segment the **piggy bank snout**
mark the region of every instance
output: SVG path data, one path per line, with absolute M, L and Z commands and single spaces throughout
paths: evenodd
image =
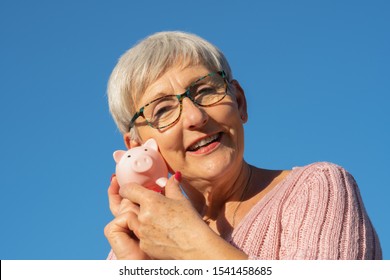
M 142 155 L 142 156 L 137 157 L 132 161 L 131 166 L 134 171 L 140 173 L 145 172 L 152 168 L 153 164 L 153 160 L 150 156 L 146 155 Z

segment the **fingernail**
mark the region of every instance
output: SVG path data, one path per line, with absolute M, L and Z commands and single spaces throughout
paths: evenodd
M 110 182 L 112 182 L 112 179 L 116 176 L 115 172 L 114 175 L 113 173 L 110 179 Z
M 175 172 L 175 173 L 174 177 L 176 181 L 180 182 L 182 177 L 182 175 L 180 171 L 179 171 Z

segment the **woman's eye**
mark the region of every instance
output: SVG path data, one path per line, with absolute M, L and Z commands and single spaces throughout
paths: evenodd
M 208 86 L 206 87 L 201 87 L 197 89 L 196 93 L 197 97 L 199 95 L 203 95 L 203 96 L 205 95 L 214 94 L 216 91 L 214 87 Z
M 166 106 L 162 107 L 159 107 L 154 110 L 153 117 L 155 118 L 159 118 L 161 117 L 168 112 L 169 112 L 172 106 Z
M 198 104 L 202 104 L 206 105 L 208 103 L 212 102 L 216 95 L 216 91 L 214 87 L 208 86 L 206 87 L 200 87 L 198 88 L 194 97 L 194 98 Z
M 169 114 L 170 113 L 175 110 L 176 103 L 179 103 L 174 100 L 168 99 L 170 100 L 164 100 L 158 103 L 154 108 L 152 113 L 152 117 L 156 119 L 162 118 Z

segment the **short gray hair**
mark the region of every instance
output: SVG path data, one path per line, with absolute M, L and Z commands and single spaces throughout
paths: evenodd
M 232 73 L 228 61 L 219 49 L 207 41 L 193 34 L 175 31 L 161 32 L 152 35 L 146 38 L 124 53 L 113 70 L 109 79 L 107 92 L 108 96 L 109 109 L 118 128 L 122 134 L 129 132 L 129 128 L 130 120 L 135 113 L 137 104 L 136 102 L 142 95 L 147 87 L 154 82 L 160 77 L 171 67 L 182 63 L 183 67 L 195 65 L 203 65 L 212 71 L 224 70 L 229 81 L 232 79 Z M 135 128 L 131 130 L 131 139 L 140 139 Z

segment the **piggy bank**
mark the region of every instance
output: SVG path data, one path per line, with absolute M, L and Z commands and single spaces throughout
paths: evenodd
M 161 193 L 167 181 L 168 174 L 168 170 L 164 160 L 158 150 L 157 142 L 153 139 L 149 139 L 141 146 L 132 148 L 126 151 L 120 150 L 114 152 L 113 156 L 116 163 L 116 177 L 120 186 L 130 183 L 137 183 L 147 188 Z

